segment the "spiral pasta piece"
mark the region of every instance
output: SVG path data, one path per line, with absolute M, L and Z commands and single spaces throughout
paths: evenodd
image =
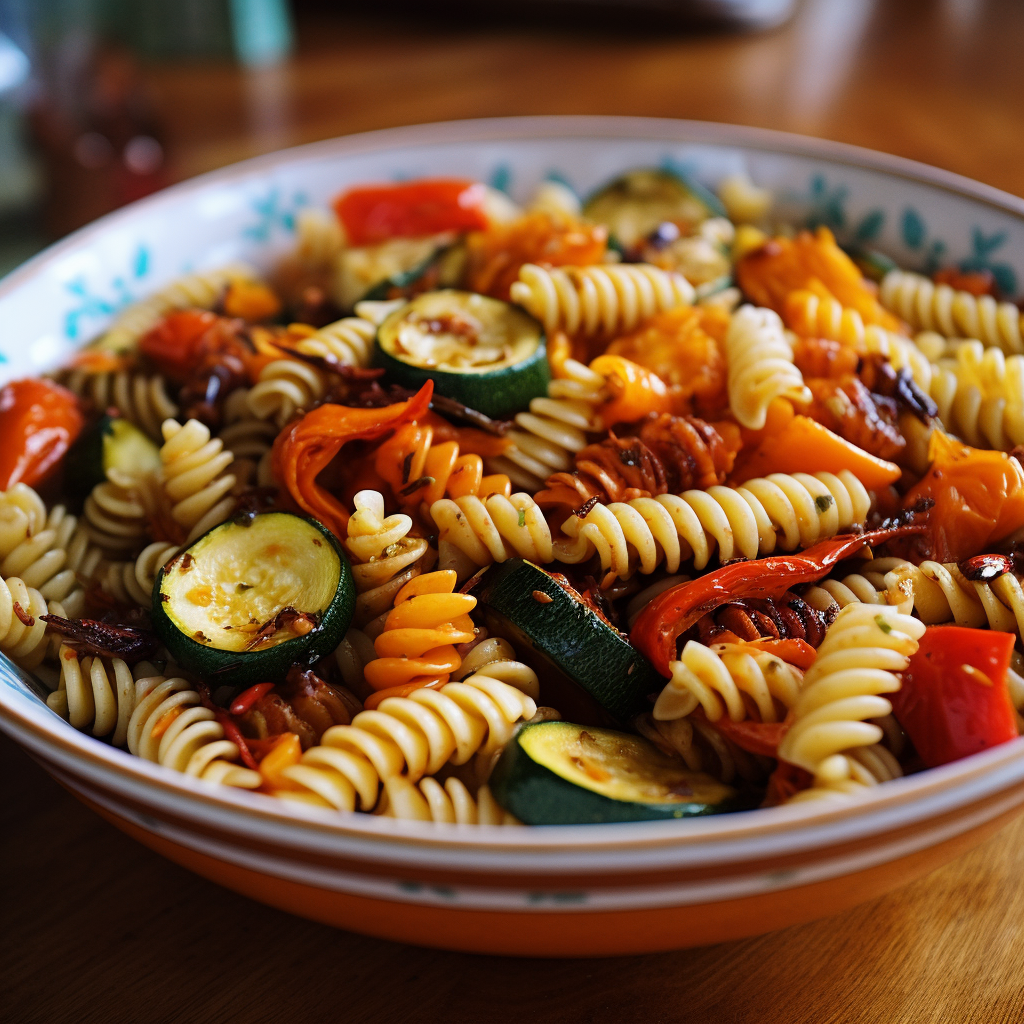
M 515 415 L 515 428 L 505 436 L 512 443 L 504 455 L 488 460 L 488 469 L 507 475 L 516 487 L 530 491 L 538 490 L 552 473 L 572 470 L 574 456 L 588 444 L 587 434 L 602 431 L 603 425 L 597 409 L 609 399 L 605 379 L 579 362 L 569 359 L 564 364 L 565 377 L 552 380 L 549 384 L 547 397 L 531 399 L 528 411 Z
M 900 689 L 900 672 L 905 670 L 926 627 L 921 621 L 894 609 L 856 603 L 844 607 L 830 627 L 814 661 L 804 678 L 804 687 L 792 709 L 792 723 L 779 745 L 779 757 L 812 773 L 816 786 L 836 786 L 858 776 L 849 752 L 876 745 L 883 737 L 882 729 L 868 720 L 887 716 L 893 708 L 883 695 Z
M 397 594 L 407 583 L 421 573 L 429 545 L 426 540 L 408 536 L 413 524 L 409 516 L 400 514 L 384 517 L 384 498 L 378 491 L 364 490 L 356 493 L 353 499 L 354 510 L 348 521 L 345 546 L 351 556 L 353 576 L 357 595 L 353 622 L 362 629 L 392 609 Z
M 373 642 L 377 658 L 366 665 L 364 671 L 366 682 L 376 691 L 396 696 L 406 696 L 415 689 L 425 686 L 436 687 L 445 683 L 462 663 L 454 645 L 472 642 L 476 634 L 469 613 L 478 603 L 472 595 L 452 592 L 457 582 L 455 571 L 439 571 L 418 576 L 402 587 L 380 633 Z
M 112 469 L 108 473 L 108 479 L 94 486 L 84 504 L 83 516 L 89 539 L 106 555 L 114 557 L 138 550 L 148 536 L 148 524 L 153 505 L 149 481 L 140 481 Z
M 430 821 L 440 823 L 479 825 L 521 825 L 522 823 L 499 805 L 486 785 L 480 787 L 474 796 L 462 781 L 452 776 L 442 783 L 431 777 L 424 778 L 416 786 L 400 775 L 386 780 L 381 812 L 384 816 L 407 820 Z
M 176 279 L 159 291 L 131 305 L 114 320 L 99 342 L 100 347 L 108 351 L 119 352 L 130 350 L 140 338 L 155 326 L 163 316 L 174 310 L 193 308 L 212 309 L 233 281 L 254 282 L 260 278 L 252 268 L 243 264 L 233 264 L 225 267 L 201 273 L 186 275 Z
M 864 353 L 885 356 L 897 371 L 906 368 L 920 388 L 927 394 L 932 386 L 934 370 L 927 356 L 913 340 L 874 324 L 866 324 L 858 310 L 843 306 L 836 298 L 820 296 L 808 290 L 796 290 L 787 296 L 785 302 L 786 323 L 795 332 L 806 337 L 818 337 L 842 342 Z
M 506 745 L 518 723 L 532 717 L 537 710 L 534 700 L 514 687 L 480 673 L 459 682 L 450 682 L 438 690 L 419 688 L 406 697 L 386 698 L 377 710 L 360 712 L 348 726 L 335 726 L 325 732 L 320 745 L 305 751 L 299 764 L 284 769 L 281 774 L 292 788 L 275 790 L 274 796 L 350 811 L 358 808 L 370 812 L 377 804 L 382 783 L 399 776 L 414 784 L 425 776 L 436 774 L 444 764 L 463 765 L 475 755 L 489 756 Z
M 279 427 L 283 427 L 295 414 L 312 408 L 325 394 L 326 383 L 322 373 L 315 367 L 295 359 L 279 359 L 269 363 L 261 370 L 256 384 L 248 391 L 247 402 L 250 411 L 258 420 L 271 420 Z
M 176 545 L 161 541 L 156 541 L 146 546 L 135 560 L 110 563 L 100 582 L 102 589 L 120 603 L 128 605 L 135 604 L 145 608 L 152 608 L 152 596 L 157 574 L 162 566 L 180 550 Z
M 257 417 L 249 410 L 248 399 L 250 388 L 240 387 L 231 391 L 224 402 L 223 411 L 223 426 L 217 435 L 225 450 L 230 452 L 234 458 L 232 470 L 237 479 L 237 485 L 243 487 L 275 487 L 271 455 L 273 444 L 279 431 L 274 423 Z
M 62 601 L 69 615 L 79 615 L 84 605 L 84 583 L 89 581 L 98 569 L 103 553 L 91 543 L 86 529 L 75 516 L 68 514 L 64 506 L 55 506 L 47 515 L 41 529 L 35 530 L 31 524 L 39 522 L 38 507 L 32 502 L 32 520 L 16 505 L 3 505 L 4 495 L 0 495 L 0 577 L 20 577 L 28 587 L 38 589 L 46 601 Z
M 234 461 L 231 452 L 223 450 L 223 441 L 211 438 L 209 428 L 192 418 L 183 425 L 172 419 L 164 422 L 162 429 L 164 443 L 160 450 L 163 473 L 163 491 L 172 503 L 171 515 L 188 533 L 186 543 L 190 542 L 229 517 L 235 508 L 235 502 L 229 495 L 236 482 L 235 475 L 224 472 Z
M 848 777 L 819 782 L 793 795 L 787 802 L 796 803 L 833 799 L 840 799 L 863 792 L 871 787 L 903 776 L 903 771 L 895 755 L 882 744 L 878 743 L 850 750 L 845 754 Z
M 914 610 L 925 624 L 934 624 L 952 621 L 957 625 L 978 628 L 988 627 L 995 630 L 1024 636 L 1024 588 L 1018 575 L 1007 572 L 988 583 L 969 581 L 962 573 L 956 563 L 945 564 L 928 560 L 917 566 L 907 563 L 893 569 L 886 576 L 886 584 L 892 587 L 909 585 L 913 594 Z
M 37 589 L 28 587 L 23 580 L 15 576 L 6 579 L 0 578 L 0 650 L 20 666 L 29 669 L 36 667 L 47 655 L 49 646 L 46 634 L 46 624 L 40 617 L 49 613 L 47 602 Z
M 904 319 L 915 329 L 934 330 L 948 337 L 979 339 L 986 346 L 998 347 L 1008 354 L 1024 354 L 1024 315 L 1014 303 L 997 301 L 989 295 L 975 296 L 969 292 L 957 290 L 945 284 L 936 284 L 924 275 L 893 269 L 881 280 L 880 299 L 888 309 Z
M 112 407 L 117 409 L 121 416 L 155 440 L 160 439 L 160 426 L 164 419 L 178 416 L 178 405 L 168 396 L 166 381 L 161 375 L 122 370 L 103 372 L 92 372 L 81 366 L 57 375 L 60 383 L 79 396 L 90 401 L 97 410 L 103 411 Z
M 237 745 L 226 738 L 214 712 L 202 705 L 199 694 L 186 679 L 156 676 L 144 681 L 136 680 L 136 691 L 131 697 L 134 701 L 127 724 L 125 739 L 131 753 L 179 772 L 210 782 L 246 789 L 257 789 L 263 781 L 259 773 L 233 763 L 240 755 Z
M 516 493 L 509 496 L 494 494 L 484 500 L 471 496 L 436 501 L 430 507 L 430 515 L 438 529 L 441 566 L 446 568 L 457 553 L 472 566 L 481 567 L 517 556 L 542 564 L 552 561 L 554 557 L 551 533 L 542 511 L 531 496 L 525 493 Z
M 445 496 L 457 499 L 469 495 L 484 497 L 496 494 L 509 495 L 511 487 L 508 477 L 500 474 L 485 475 L 482 457 L 475 454 L 460 454 L 460 444 L 455 440 L 435 443 L 433 426 L 413 421 L 400 426 L 388 440 L 378 447 L 374 462 L 377 473 L 388 483 L 396 500 L 407 507 L 415 507 L 424 502 L 428 507 Z
M 913 566 L 905 560 L 896 558 L 880 558 L 867 561 L 854 573 L 849 574 L 841 579 L 827 578 L 804 589 L 800 595 L 812 608 L 833 616 L 849 604 L 859 603 L 897 606 L 901 612 L 909 614 L 913 604 L 909 584 L 888 577 L 889 573 L 902 571 Z
M 740 781 L 752 784 L 763 784 L 773 766 L 771 759 L 759 757 L 743 750 L 725 737 L 709 722 L 687 717 L 664 721 L 654 719 L 651 713 L 644 713 L 633 722 L 637 732 L 667 754 L 678 756 L 690 770 L 705 772 L 727 784 Z
M 371 360 L 376 332 L 376 325 L 368 319 L 358 316 L 344 318 L 325 326 L 295 344 L 295 350 L 304 355 L 318 357 L 334 364 L 361 367 L 367 367 Z
M 736 723 L 749 717 L 762 722 L 780 721 L 779 708 L 788 709 L 794 704 L 799 693 L 803 676 L 800 671 L 771 653 L 734 644 L 718 644 L 710 648 L 691 639 L 685 646 L 679 660 L 670 663 L 671 677 L 659 695 L 652 713 L 655 720 L 667 721 L 685 717 L 701 706 L 710 722 L 715 722 L 726 715 Z
M 561 267 L 549 269 L 529 263 L 521 267 L 518 281 L 511 285 L 510 297 L 543 323 L 547 333 L 561 328 L 570 334 L 596 335 L 629 332 L 644 320 L 660 312 L 693 302 L 695 293 L 692 285 L 681 275 L 646 264 L 601 265 L 581 267 Z
M 296 253 L 300 263 L 311 268 L 325 268 L 330 266 L 335 258 L 345 245 L 344 233 L 340 222 L 333 210 L 311 207 L 307 207 L 298 211 L 295 218 L 296 240 Z
M 839 474 L 777 474 L 750 480 L 738 487 L 720 486 L 605 505 L 597 504 L 583 517 L 573 515 L 562 524 L 563 535 L 552 545 L 555 560 L 577 565 L 598 552 L 603 570 L 611 577 L 628 578 L 634 571 L 649 574 L 663 564 L 670 575 L 676 573 L 683 562 L 692 560 L 695 569 L 705 568 L 716 550 L 722 562 L 741 556 L 752 560 L 779 550 L 788 551 L 803 548 L 865 522 L 871 506 L 870 494 L 852 473 L 845 469 Z
M 1016 355 L 1006 357 L 999 348 L 985 348 L 980 341 L 965 341 L 953 345 L 949 356 L 939 359 L 931 385 L 931 396 L 936 403 L 940 420 L 947 429 L 956 433 L 973 447 L 1009 451 L 1024 442 L 1024 356 Z
M 794 363 L 792 346 L 787 338 L 780 317 L 772 310 L 744 305 L 732 316 L 726 336 L 725 348 L 728 367 L 728 391 L 730 408 L 739 423 L 751 429 L 762 429 L 765 424 L 769 405 L 775 398 L 786 398 L 800 402 L 810 402 L 811 394 L 804 384 L 802 375 Z

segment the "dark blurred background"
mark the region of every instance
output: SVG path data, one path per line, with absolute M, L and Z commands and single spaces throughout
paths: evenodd
M 869 146 L 944 166 L 1021 195 L 1024 189 L 1020 141 L 1024 127 L 1024 1 L 1004 0 L 640 0 L 416 3 L 394 0 L 369 15 L 367 3 L 306 0 L 0 0 L 0 272 L 10 269 L 42 245 L 116 207 L 168 184 L 255 154 L 351 132 L 440 119 L 531 113 L 643 114 L 736 122 L 806 133 Z

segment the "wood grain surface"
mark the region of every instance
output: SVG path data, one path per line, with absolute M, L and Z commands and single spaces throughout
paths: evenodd
M 756 939 L 683 952 L 599 961 L 534 961 L 439 953 L 338 932 L 255 904 L 191 875 L 137 845 L 83 808 L 3 739 L 3 908 L 0 1016 L 10 1022 L 388 1022 L 698 1022 L 1018 1024 L 1024 1017 L 1024 819 L 966 857 L 911 886 L 843 915 Z M 1024 195 L 1024 2 L 815 0 L 803 4 L 793 23 L 765 35 L 681 34 L 638 23 L 627 30 L 546 28 L 503 20 L 476 27 L 459 18 L 303 20 L 298 54 L 283 67 L 246 74 L 227 66 L 154 67 L 149 76 L 179 178 L 278 147 L 355 131 L 440 119 L 527 113 L 623 113 L 721 120 L 785 129 L 874 147 L 941 166 Z

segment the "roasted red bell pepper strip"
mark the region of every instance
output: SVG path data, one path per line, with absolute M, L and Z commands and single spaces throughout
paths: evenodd
M 457 179 L 423 179 L 409 182 L 358 187 L 346 191 L 334 200 L 334 209 L 345 230 L 349 243 L 357 246 L 379 243 L 394 238 L 415 238 L 451 231 L 479 230 L 487 227 L 488 222 L 484 208 L 486 193 L 484 186 L 470 181 Z
M 183 383 L 193 374 L 203 353 L 203 338 L 220 317 L 206 310 L 187 309 L 174 311 L 163 317 L 139 342 L 139 350 L 150 359 L 162 373 L 175 383 Z
M 923 526 L 912 525 L 879 530 L 857 535 L 840 535 L 801 552 L 733 563 L 692 581 L 666 590 L 647 605 L 630 631 L 630 640 L 663 676 L 671 676 L 670 662 L 677 657 L 677 639 L 704 615 L 729 602 L 744 598 L 776 598 L 793 586 L 820 580 L 840 561 L 853 555 L 865 545 L 878 544 L 902 533 L 921 532 Z
M 900 691 L 888 695 L 895 717 L 911 739 L 920 757 L 929 768 L 945 764 L 1018 737 L 1014 711 L 1009 697 L 1006 677 L 1015 638 L 1012 634 L 957 626 L 945 625 L 928 627 L 902 678 Z
M 811 667 L 817 657 L 817 651 L 807 641 L 796 638 L 762 638 L 758 639 L 740 642 L 744 647 L 753 648 L 770 653 L 790 664 L 805 671 Z
M 747 720 L 736 722 L 732 721 L 727 714 L 711 725 L 723 736 L 745 751 L 759 756 L 777 757 L 778 746 L 789 727 L 788 721 L 770 723 Z M 694 719 L 704 717 L 703 709 L 699 708 L 689 716 Z
M 76 396 L 65 388 L 44 379 L 28 379 L 11 382 L 0 389 L 0 492 L 19 482 L 34 485 L 46 478 L 57 466 L 82 429 L 84 421 Z
M 327 403 L 309 412 L 283 430 L 275 441 L 272 457 L 274 473 L 301 509 L 322 522 L 340 538 L 344 538 L 350 513 L 343 503 L 317 484 L 316 478 L 346 443 L 357 439 L 376 440 L 401 424 L 422 416 L 427 412 L 433 390 L 433 382 L 428 380 L 416 395 L 406 401 L 379 408 L 355 408 Z
M 242 716 L 264 695 L 274 688 L 274 682 L 264 682 L 252 686 L 238 694 L 230 706 L 230 713 L 235 716 Z

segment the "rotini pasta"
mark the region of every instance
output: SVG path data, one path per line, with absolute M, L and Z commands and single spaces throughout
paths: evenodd
M 211 438 L 209 429 L 193 418 L 182 425 L 173 420 L 165 421 L 162 428 L 164 443 L 160 451 L 163 473 L 163 491 L 173 504 L 170 515 L 187 533 L 186 541 L 190 542 L 231 515 L 236 503 L 229 495 L 236 482 L 236 476 L 225 472 L 234 459 L 230 451 L 225 451 L 222 440 Z
M 880 300 L 889 309 L 905 320 L 915 329 L 934 330 L 948 337 L 979 339 L 987 346 L 998 347 L 1008 354 L 1024 354 L 1024 313 L 1012 302 L 999 302 L 987 295 L 977 296 L 965 291 L 958 291 L 945 284 L 936 284 L 924 275 L 893 269 L 881 280 Z
M 103 590 L 122 604 L 137 604 L 148 609 L 152 605 L 152 595 L 158 570 L 180 550 L 176 545 L 160 541 L 156 541 L 146 546 L 135 560 L 111 563 L 100 581 Z
M 509 496 L 493 494 L 484 499 L 471 496 L 436 501 L 430 507 L 430 515 L 438 530 L 441 568 L 449 568 L 449 561 L 458 552 L 474 566 L 480 567 L 518 555 L 539 563 L 551 562 L 554 557 L 551 534 L 543 513 L 532 497 L 525 493 L 516 493 Z
M 185 679 L 158 676 L 144 682 L 136 680 L 136 692 L 126 731 L 128 749 L 137 756 L 202 780 L 245 789 L 255 789 L 263 783 L 260 774 L 234 763 L 239 756 L 238 745 L 224 737 L 224 731 L 214 712 L 203 706 L 199 694 Z
M 834 615 L 847 605 L 855 603 L 897 605 L 901 612 L 909 613 L 913 604 L 909 592 L 909 585 L 894 577 L 890 580 L 887 574 L 901 572 L 912 564 L 897 558 L 879 558 L 864 563 L 857 572 L 849 574 L 841 579 L 827 578 L 804 589 L 800 595 L 811 607 L 828 615 Z
M 49 611 L 46 601 L 37 589 L 28 587 L 18 576 L 5 579 L 0 578 L 0 650 L 23 668 L 33 668 L 41 662 L 48 652 L 48 642 L 46 634 L 46 623 L 40 618 Z
M 775 398 L 785 398 L 806 403 L 811 397 L 798 368 L 794 365 L 792 346 L 786 337 L 781 320 L 772 310 L 745 306 L 733 314 L 726 337 L 726 353 L 728 365 L 728 392 L 731 411 L 741 425 L 751 429 L 762 429 L 765 424 L 769 405 Z
M 336 256 L 344 247 L 345 241 L 342 226 L 333 211 L 307 207 L 298 211 L 295 218 L 296 238 L 296 254 L 300 262 L 311 268 L 328 268 Z
M 891 587 L 911 586 L 915 611 L 926 625 L 953 621 L 956 625 L 978 628 L 988 627 L 995 630 L 1024 636 L 1024 589 L 1018 575 L 1007 572 L 988 583 L 969 581 L 954 562 L 946 564 L 925 560 L 919 566 L 903 563 L 886 574 L 886 584 Z
M 260 420 L 273 420 L 280 428 L 297 413 L 311 408 L 325 393 L 326 383 L 321 372 L 310 364 L 294 359 L 279 359 L 267 364 L 260 372 L 256 384 L 248 391 L 247 398 L 248 407 L 253 416 Z
M 772 762 L 743 750 L 725 737 L 711 723 L 695 718 L 681 718 L 665 721 L 655 719 L 649 712 L 638 717 L 634 724 L 638 732 L 664 752 L 678 756 L 690 770 L 705 772 L 725 783 L 730 784 L 740 781 L 755 785 L 763 784 L 771 769 Z
M 596 411 L 609 397 L 604 378 L 575 360 L 567 360 L 563 367 L 567 376 L 550 381 L 547 398 L 533 398 L 527 411 L 515 415 L 515 428 L 507 436 L 511 444 L 505 455 L 488 460 L 488 469 L 507 475 L 516 487 L 537 490 L 552 473 L 571 470 L 573 457 L 588 444 L 588 434 L 600 431 L 603 425 Z
M 518 820 L 499 806 L 486 785 L 480 787 L 474 796 L 462 781 L 454 777 L 447 778 L 443 784 L 431 777 L 424 778 L 416 786 L 400 775 L 386 780 L 381 812 L 384 816 L 407 820 L 430 821 L 440 823 L 483 825 L 521 825 Z
M 149 481 L 139 481 L 113 469 L 108 472 L 108 479 L 96 485 L 86 499 L 83 514 L 89 539 L 108 556 L 122 556 L 137 550 L 145 541 L 148 535 L 148 522 L 153 510 Z
M 573 515 L 561 525 L 564 536 L 553 542 L 554 559 L 576 565 L 597 553 L 604 571 L 612 577 L 627 578 L 637 570 L 647 575 L 663 564 L 668 573 L 676 573 L 683 561 L 691 561 L 697 570 L 706 567 L 716 549 L 721 562 L 737 557 L 757 558 L 777 550 L 796 550 L 865 522 L 871 505 L 870 495 L 854 475 L 846 469 L 839 474 L 778 474 L 751 480 L 736 488 L 721 486 L 606 505 L 597 504 L 582 517 Z
M 401 514 L 384 517 L 384 497 L 378 492 L 364 489 L 353 497 L 354 512 L 349 519 L 345 545 L 353 559 L 353 572 L 357 593 L 354 621 L 362 628 L 385 616 L 393 606 L 396 596 L 403 587 L 422 572 L 428 545 L 427 540 L 408 536 L 413 524 L 411 518 Z M 375 637 L 379 627 L 373 631 Z
M 668 721 L 687 716 L 701 706 L 710 722 L 715 722 L 725 715 L 735 722 L 751 717 L 763 722 L 780 721 L 779 707 L 785 710 L 793 706 L 800 691 L 802 673 L 773 654 L 735 644 L 719 644 L 709 648 L 696 641 L 688 641 L 678 661 L 671 662 L 672 676 L 659 695 L 652 713 L 656 721 Z
M 364 677 L 373 690 L 397 696 L 405 696 L 414 689 L 425 686 L 439 687 L 460 667 L 461 659 L 454 645 L 472 642 L 476 633 L 469 613 L 476 605 L 476 599 L 470 595 L 452 592 L 456 584 L 456 574 L 452 571 L 439 571 L 418 576 L 402 587 L 395 597 L 394 605 L 373 644 L 378 657 L 364 667 Z
M 795 333 L 808 337 L 819 337 L 841 342 L 867 354 L 876 354 L 886 357 L 897 371 L 907 368 L 918 386 L 927 394 L 931 388 L 934 370 L 926 355 L 918 347 L 913 340 L 874 324 L 866 324 L 858 311 L 844 306 L 834 298 L 821 296 L 808 290 L 796 290 L 788 296 L 785 303 L 786 323 Z
M 849 752 L 877 745 L 883 737 L 882 729 L 868 720 L 888 715 L 893 707 L 882 695 L 900 689 L 900 672 L 906 668 L 925 627 L 921 621 L 892 609 L 856 603 L 845 606 L 827 632 L 814 663 L 805 675 L 803 689 L 792 709 L 792 723 L 779 745 L 779 757 L 812 773 L 816 786 L 834 787 L 859 778 Z
M 256 281 L 259 277 L 253 269 L 243 264 L 235 264 L 211 271 L 183 276 L 173 281 L 158 292 L 130 306 L 118 316 L 102 337 L 100 344 L 103 349 L 114 352 L 124 352 L 133 348 L 138 339 L 152 329 L 165 314 L 174 310 L 191 308 L 212 309 L 233 281 Z
M 319 358 L 336 365 L 367 367 L 371 360 L 377 324 L 360 316 L 344 318 L 327 325 L 299 341 L 294 346 L 297 353 Z
M 387 698 L 377 710 L 360 712 L 349 726 L 336 726 L 325 732 L 320 745 L 304 752 L 300 764 L 283 769 L 282 775 L 294 789 L 279 789 L 273 795 L 283 799 L 297 799 L 343 810 L 373 810 L 377 805 L 381 783 L 398 776 L 414 784 L 425 776 L 435 775 L 446 764 L 463 765 L 476 754 L 490 755 L 507 743 L 516 724 L 532 717 L 537 708 L 533 699 L 507 684 L 479 673 L 461 682 L 451 682 L 437 690 L 422 688 L 405 697 Z
M 643 320 L 655 314 L 694 301 L 694 289 L 681 274 L 667 272 L 646 264 L 579 267 L 563 267 L 548 269 L 532 264 L 526 264 L 520 269 L 519 280 L 511 286 L 511 298 L 543 323 L 549 333 L 562 329 L 569 333 L 587 335 L 624 333 L 633 329 Z
M 90 401 L 97 410 L 104 411 L 111 407 L 116 408 L 122 416 L 153 439 L 159 440 L 161 423 L 166 419 L 176 417 L 179 411 L 178 405 L 169 397 L 165 380 L 161 375 L 121 370 L 94 373 L 85 367 L 79 367 L 58 375 L 59 381 L 77 395 Z
M 377 472 L 389 485 L 396 500 L 408 507 L 416 507 L 422 503 L 430 506 L 445 496 L 458 499 L 467 496 L 487 497 L 491 495 L 510 495 L 510 480 L 502 474 L 485 475 L 482 456 L 474 454 L 460 454 L 460 443 L 454 440 L 434 442 L 434 428 L 429 424 L 411 422 L 401 426 L 377 450 L 374 461 Z
M 941 358 L 935 367 L 931 388 L 931 396 L 936 403 L 940 420 L 947 429 L 959 435 L 971 446 L 1007 451 L 1024 442 L 1024 355 L 1006 357 L 999 348 L 985 348 L 979 341 L 966 341 L 955 344 L 950 354 L 953 358 Z

